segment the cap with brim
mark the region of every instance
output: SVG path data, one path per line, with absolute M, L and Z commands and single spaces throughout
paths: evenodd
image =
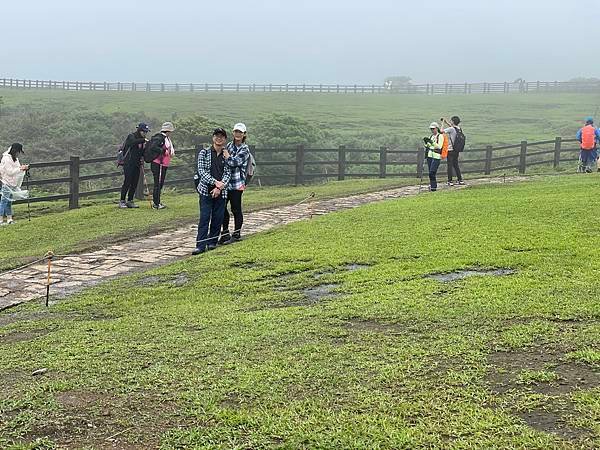
M 227 133 L 224 128 L 217 128 L 213 131 L 212 135 L 214 136 L 221 135 L 227 138 Z
M 240 132 L 246 133 L 247 130 L 245 124 L 243 123 L 238 123 L 234 125 L 233 131 L 242 131 Z
M 141 130 L 142 131 L 146 132 L 150 131 L 150 130 L 149 126 L 145 123 L 139 123 L 137 127 L 137 129 Z

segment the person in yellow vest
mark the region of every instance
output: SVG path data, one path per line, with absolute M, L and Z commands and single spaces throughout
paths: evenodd
M 426 158 L 430 182 L 430 191 L 434 193 L 437 189 L 437 182 L 436 175 L 442 159 L 442 150 L 444 146 L 445 135 L 441 132 L 440 127 L 435 121 L 430 124 L 431 137 L 422 139 L 424 140 L 426 151 Z

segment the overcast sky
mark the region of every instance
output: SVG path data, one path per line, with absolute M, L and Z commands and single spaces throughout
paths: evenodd
M 564 80 L 579 76 L 600 76 L 600 0 L 469 0 L 456 2 L 435 0 L 300 0 L 296 1 L 260 0 L 203 1 L 199 0 L 19 0 L 2 0 L 2 35 L 0 76 L 39 79 L 111 81 L 285 83 L 381 83 L 387 75 L 408 75 L 416 82 L 511 81 L 520 77 L 530 80 Z

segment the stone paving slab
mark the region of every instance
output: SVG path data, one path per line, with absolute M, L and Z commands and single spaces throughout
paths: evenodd
M 144 270 L 189 256 L 195 246 L 196 226 L 186 225 L 178 229 L 158 234 L 151 238 L 145 237 L 138 240 L 111 246 L 85 255 L 74 254 L 59 258 L 54 261 L 50 288 L 52 295 L 63 297 L 114 277 Z M 297 221 L 384 200 L 407 197 L 426 191 L 427 187 L 407 186 L 394 189 L 339 198 L 319 200 L 314 198 L 301 204 L 246 213 L 243 232 L 245 236 Z M 0 311 L 27 301 L 38 299 L 45 296 L 47 279 L 47 263 L 41 263 L 6 273 L 0 273 Z M 494 178 L 471 180 L 468 185 L 502 183 L 502 179 Z M 505 182 L 524 181 L 525 177 L 512 177 Z M 469 186 L 456 186 L 449 189 L 462 189 Z M 152 242 L 151 251 L 144 243 Z

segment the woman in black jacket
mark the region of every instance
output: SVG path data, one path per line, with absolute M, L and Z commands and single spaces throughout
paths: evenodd
M 133 201 L 143 164 L 143 159 L 144 145 L 146 141 L 146 133 L 150 130 L 147 124 L 140 122 L 135 132 L 128 135 L 122 149 L 124 162 L 123 165 L 124 181 L 121 190 L 121 195 L 119 204 L 119 208 L 139 208 Z M 127 195 L 127 201 L 125 200 Z

